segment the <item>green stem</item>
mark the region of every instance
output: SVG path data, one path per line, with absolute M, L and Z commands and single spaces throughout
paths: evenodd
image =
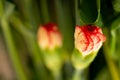
M 44 23 L 46 23 L 50 21 L 49 13 L 48 9 L 47 0 L 40 0 L 41 10 L 41 11 L 43 18 Z
M 111 48 L 110 47 L 111 56 L 114 58 L 116 58 L 115 53 L 114 55 L 115 50 L 116 46 L 115 48 L 116 42 L 116 36 L 115 31 L 112 30 L 111 33 L 111 37 L 112 35 L 111 40 L 111 46 L 110 44 Z
M 34 33 L 29 29 L 26 28 L 26 26 L 24 26 L 19 17 L 15 16 L 15 14 L 10 17 L 10 22 L 16 30 L 22 34 L 23 36 L 28 37 L 34 37 L 35 35 L 35 33 Z
M 63 3 L 61 0 L 54 0 L 54 5 L 56 13 L 56 19 L 58 20 L 56 20 L 58 24 L 58 26 L 59 26 L 63 36 L 63 41 L 64 39 L 63 44 L 63 49 L 64 47 L 67 51 L 68 49 L 68 53 L 71 53 L 73 49 L 73 43 L 70 42 L 73 42 L 73 37 L 75 22 L 75 18 L 72 17 L 74 13 L 70 10 L 74 9 L 75 8 L 71 7 L 72 3 L 70 5 L 70 2 L 72 2 L 74 3 L 74 1 L 71 1 L 69 2 L 65 0 Z
M 73 80 L 81 80 L 80 72 L 82 71 L 76 70 L 75 71 L 73 76 Z
M 4 4 L 3 6 L 4 2 L 3 0 L 0 0 L 0 20 L 3 15 L 4 11 Z
M 46 72 L 44 68 L 42 62 L 41 64 L 41 59 L 40 55 L 41 57 L 40 52 L 37 44 L 37 40 L 36 37 L 34 33 L 27 29 L 26 28 L 18 17 L 14 16 L 12 16 L 10 21 L 11 23 L 15 28 L 17 30 L 23 35 L 25 39 L 28 46 L 29 50 L 31 53 L 32 59 L 33 59 L 37 74 L 38 74 L 39 78 L 41 78 L 45 80 L 47 80 L 46 77 L 45 73 L 46 75 L 45 71 Z
M 47 74 L 45 69 L 42 63 L 40 62 L 42 62 L 41 59 L 42 61 L 41 57 L 38 45 L 37 44 L 37 40 L 34 38 L 36 37 L 32 38 L 28 38 L 30 39 L 29 42 L 26 38 L 26 42 L 29 44 L 27 45 L 32 47 L 29 47 L 29 49 L 31 53 L 34 63 L 36 70 L 36 71 L 38 75 L 39 79 L 47 80 L 46 74 Z
M 12 61 L 14 67 L 17 75 L 18 76 L 18 80 L 27 80 L 27 79 L 26 75 L 23 69 L 23 67 L 21 62 L 17 51 L 14 45 L 13 39 L 9 28 L 10 28 L 6 19 L 4 18 L 2 18 L 1 21 L 2 28 L 5 38 L 6 42 L 9 52 L 10 57 Z
M 71 76 L 73 71 L 73 67 L 71 66 L 71 62 L 69 57 L 66 57 L 65 64 L 64 69 L 65 67 L 65 80 L 71 80 L 72 76 Z M 67 58 L 68 58 L 68 59 L 67 60 Z
M 24 17 L 21 17 L 25 20 L 31 24 L 29 25 L 33 25 L 28 27 L 31 27 L 29 28 L 33 30 L 33 31 L 37 29 L 37 25 L 38 26 L 40 22 L 40 18 L 37 6 L 35 5 L 38 5 L 34 2 L 37 0 L 14 0 L 16 3 L 19 9 L 22 13 L 23 15 L 22 16 Z M 31 12 L 31 10 L 32 10 L 32 11 Z
M 80 18 L 78 6 L 78 0 L 74 0 L 75 2 L 75 15 L 76 20 L 75 23 L 76 21 L 76 25 L 80 25 Z
M 87 75 L 86 70 L 78 70 L 76 69 L 73 75 L 73 76 L 72 80 L 87 80 L 86 77 L 87 79 L 86 73 Z
M 55 80 L 62 80 L 61 73 L 60 71 L 52 71 L 52 72 L 54 79 Z
M 119 68 L 119 77 L 120 75 L 120 58 L 119 60 L 118 66 Z
M 119 73 L 117 69 L 117 67 L 115 63 L 111 58 L 109 54 L 110 53 L 107 45 L 106 44 L 102 47 L 104 47 L 103 50 L 104 48 L 104 52 L 107 63 L 112 77 L 112 80 L 120 80 Z
M 59 26 L 63 26 L 64 28 L 65 22 L 64 17 L 63 13 L 64 14 L 63 12 L 62 5 L 60 1 L 61 0 L 54 0 L 54 5 L 57 17 L 56 15 L 56 19 Z

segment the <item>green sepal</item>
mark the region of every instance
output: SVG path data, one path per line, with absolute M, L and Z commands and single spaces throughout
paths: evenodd
M 93 52 L 85 56 L 83 56 L 81 52 L 80 52 L 76 49 L 75 48 L 72 56 L 72 63 L 75 68 L 76 69 L 81 70 L 87 68 L 90 64 L 95 58 L 97 54 L 97 52 Z
M 44 62 L 47 68 L 52 71 L 57 71 L 61 69 L 63 63 L 64 57 L 63 52 L 61 48 L 54 48 L 56 49 L 52 50 L 47 49 L 43 51 L 42 50 L 43 59 L 44 57 Z

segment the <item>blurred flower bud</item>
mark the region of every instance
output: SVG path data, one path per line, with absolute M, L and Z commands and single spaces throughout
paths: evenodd
M 84 26 L 76 26 L 75 31 L 74 37 L 75 39 L 75 49 L 72 56 L 72 60 L 73 64 L 75 67 L 75 68 L 79 69 L 83 69 L 87 67 L 94 59 L 96 57 L 97 53 L 102 45 L 102 44 L 106 39 L 106 37 L 102 34 L 102 30 L 98 27 L 93 25 L 86 25 Z
M 41 49 L 42 54 L 44 59 L 44 62 L 47 68 L 52 71 L 59 71 L 59 69 L 61 69 L 63 62 L 62 46 L 62 38 L 60 33 L 56 25 L 52 23 L 47 23 L 49 24 L 41 25 L 38 31 L 38 40 L 39 46 Z
M 52 50 L 56 47 L 61 47 L 62 45 L 62 38 L 60 33 L 56 25 L 52 23 L 47 23 L 49 24 L 41 25 L 38 31 L 38 39 L 39 45 L 42 50 L 44 50 L 48 48 L 48 49 Z
M 75 48 L 79 50 L 82 54 L 84 56 L 88 55 L 89 54 L 92 52 L 97 52 L 100 48 L 101 47 L 103 42 L 105 41 L 106 37 L 102 34 L 102 30 L 98 27 L 93 25 L 87 25 L 85 26 L 76 26 L 74 37 L 75 37 Z

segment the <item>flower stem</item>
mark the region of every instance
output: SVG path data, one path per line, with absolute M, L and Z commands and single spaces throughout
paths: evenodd
M 11 33 L 9 27 L 8 23 L 6 19 L 7 18 L 2 18 L 1 20 L 1 24 L 2 26 L 1 27 L 3 31 L 5 38 L 6 42 L 9 52 L 9 54 L 13 64 L 13 66 L 15 69 L 17 76 L 18 76 L 18 80 L 27 80 L 26 74 L 25 73 L 23 69 L 23 67 L 21 63 L 20 59 L 18 55 L 18 53 L 14 45 L 14 44 Z
M 114 62 L 111 58 L 109 54 L 110 53 L 106 44 L 105 43 L 103 50 L 104 48 L 104 52 L 107 63 L 111 74 L 113 80 L 120 80 L 119 73 L 117 69 L 117 67 Z
M 75 17 L 76 21 L 75 19 L 76 25 L 80 25 L 81 23 L 80 22 L 80 18 L 78 6 L 79 2 L 78 4 L 78 0 L 74 0 L 75 2 Z
M 42 13 L 44 23 L 46 23 L 50 21 L 49 13 L 48 9 L 47 0 L 40 0 L 41 13 Z
M 3 15 L 4 11 L 4 4 L 3 6 L 4 1 L 2 0 L 0 0 L 0 19 Z
M 32 46 L 33 47 L 28 47 L 29 50 L 31 54 L 30 54 L 32 57 L 36 70 L 37 74 L 39 76 L 39 80 L 40 79 L 48 80 L 46 78 L 46 74 L 45 76 L 46 72 L 44 68 L 41 59 L 42 61 L 41 57 L 39 47 L 38 47 L 36 38 L 35 33 L 34 33 L 25 27 L 25 26 L 19 18 L 20 17 L 15 16 L 11 16 L 11 21 L 10 19 L 11 24 L 15 27 L 15 29 L 21 33 L 24 37 L 28 46 Z
M 81 78 L 80 73 L 83 71 L 76 70 L 74 73 L 73 80 L 81 80 Z
M 33 46 L 29 48 L 30 52 L 31 52 L 32 58 L 33 59 L 36 70 L 37 74 L 39 78 L 40 79 L 47 80 L 46 73 L 46 71 L 43 65 L 41 59 L 42 61 L 39 49 L 36 41 L 38 41 L 34 38 L 28 38 L 30 39 L 28 42 L 26 38 L 26 41 L 28 45 L 29 46 Z
M 54 79 L 55 80 L 62 80 L 61 73 L 60 71 L 52 71 L 52 72 Z
M 87 74 L 85 70 L 78 70 L 76 69 L 73 76 L 72 80 L 87 80 L 86 77 L 87 79 L 86 74 Z
M 111 37 L 112 35 L 111 40 L 111 44 L 110 47 L 111 45 L 110 51 L 111 49 L 111 56 L 114 58 L 116 58 L 115 53 L 114 55 L 115 50 L 116 40 L 116 36 L 115 31 L 112 30 L 111 33 Z

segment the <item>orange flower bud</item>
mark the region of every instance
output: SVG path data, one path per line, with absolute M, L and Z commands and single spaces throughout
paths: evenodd
M 52 23 L 47 23 L 49 24 L 41 25 L 38 31 L 38 39 L 39 45 L 41 49 L 47 49 L 47 48 L 51 50 L 52 50 L 56 47 L 61 47 L 62 45 L 62 38 L 60 33 L 56 25 Z
M 85 56 L 93 52 L 97 52 L 100 48 L 102 45 L 102 44 L 106 39 L 106 37 L 102 34 L 102 30 L 98 27 L 93 25 L 87 25 L 83 26 L 76 26 L 74 37 L 75 39 L 75 48 L 79 50 L 82 54 L 84 56 Z

